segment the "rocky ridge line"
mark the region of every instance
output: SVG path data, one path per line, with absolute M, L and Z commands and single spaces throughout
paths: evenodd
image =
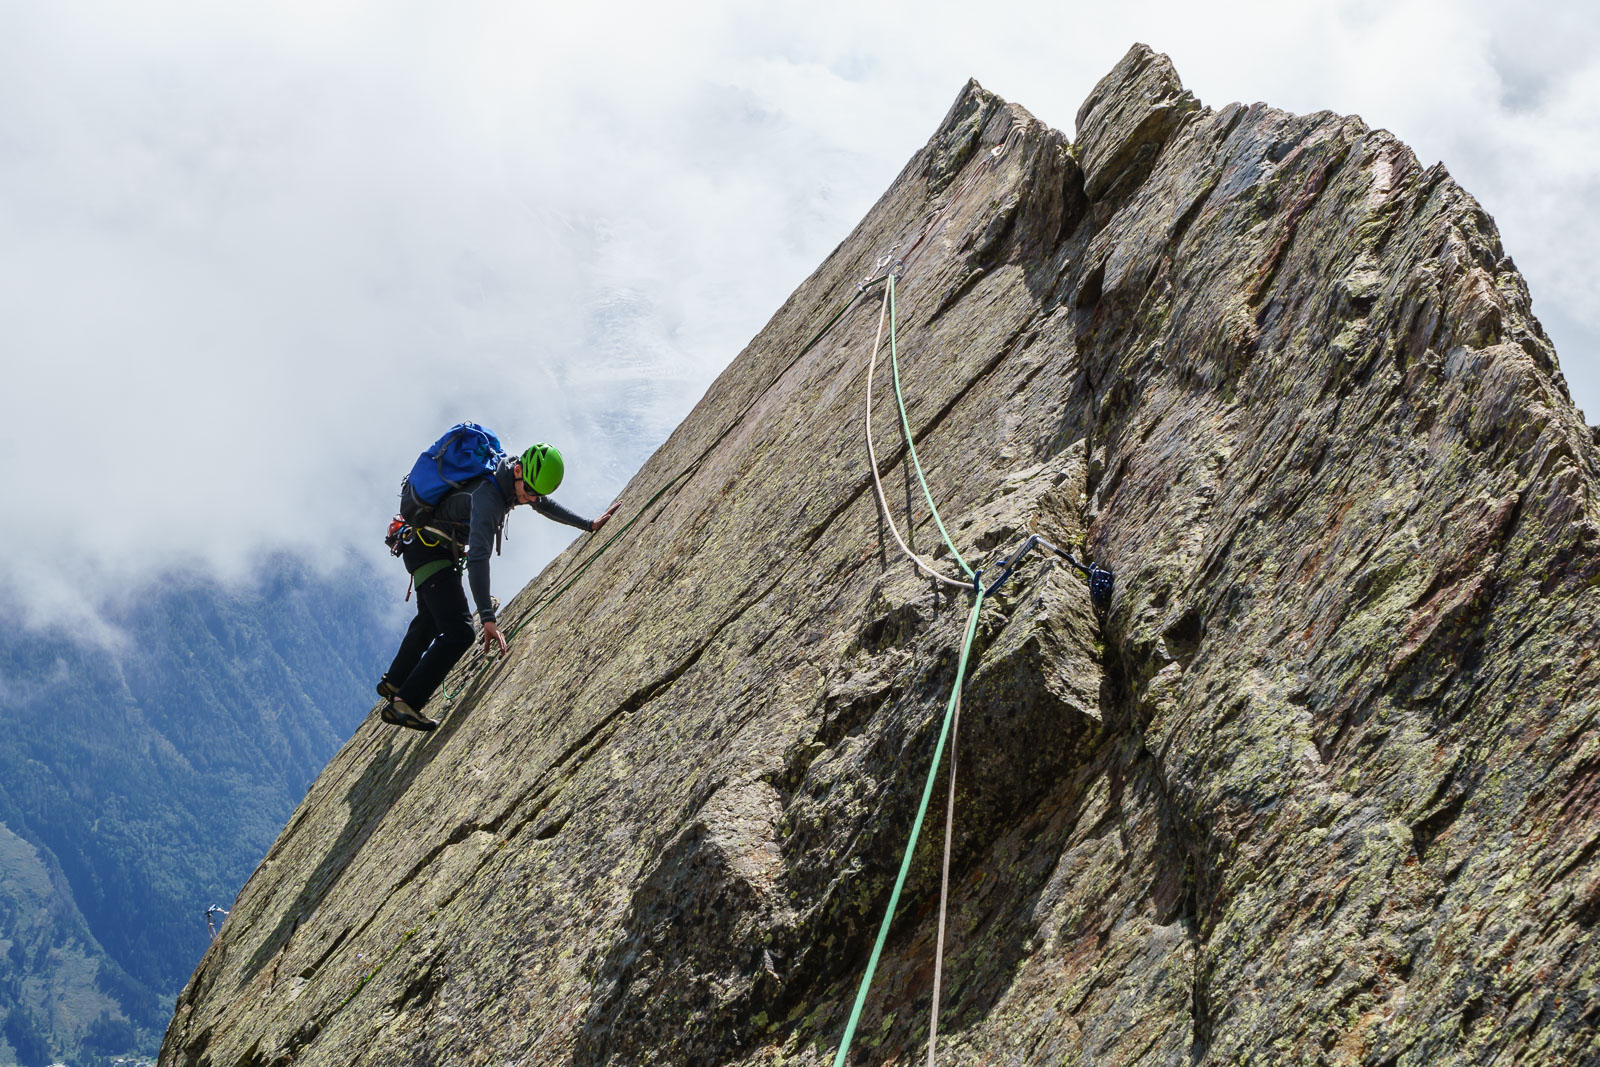
M 958 544 L 984 559 L 1034 530 L 1116 567 L 1119 595 L 1101 619 L 1072 572 L 1038 559 L 984 611 L 966 699 L 942 1047 L 946 1063 L 1573 1063 L 1598 1058 L 1594 921 L 1600 916 L 1600 738 L 1593 634 L 1600 631 L 1599 449 L 1568 398 L 1552 350 L 1490 219 L 1445 173 L 1355 118 L 1195 102 L 1164 57 L 1136 46 L 1097 87 L 1078 115 L 1076 143 L 972 83 L 878 204 L 726 371 L 625 492 L 635 508 L 722 434 L 706 461 L 497 663 L 464 665 L 462 699 L 430 738 L 401 735 L 369 721 L 329 766 L 260 867 L 180 1000 L 161 1055 L 163 1065 L 829 1063 L 889 888 L 942 712 L 964 612 L 887 548 L 867 474 L 859 411 L 877 307 L 863 301 L 791 369 L 778 373 L 890 248 L 905 260 L 898 296 L 917 447 Z M 938 834 L 925 835 L 853 1062 L 908 1062 L 926 1034 Z M 919 550 L 939 556 L 900 449 L 884 461 Z M 507 607 L 514 622 L 577 561 L 577 545 Z

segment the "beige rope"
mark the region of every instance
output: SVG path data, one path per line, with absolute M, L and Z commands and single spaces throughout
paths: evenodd
M 934 974 L 932 1012 L 930 1022 L 928 1067 L 935 1067 L 939 1001 L 942 982 L 942 965 L 946 920 L 955 795 L 956 743 L 959 729 L 960 695 L 958 688 L 954 698 L 954 709 L 950 735 L 950 783 L 947 810 L 945 841 Z M 870 360 L 866 391 L 866 409 L 865 418 L 866 436 L 876 495 L 886 521 L 899 547 L 923 572 L 947 585 L 963 589 L 972 589 L 971 584 L 940 573 L 909 548 L 896 527 L 883 492 L 871 429 L 873 387 L 876 363 L 888 308 L 888 298 L 885 294 Z
M 948 793 L 937 937 L 936 941 L 928 1049 L 928 1066 L 935 1067 L 942 980 L 943 951 L 946 932 L 956 790 L 957 750 L 960 715 L 960 691 L 958 686 L 954 696 L 954 709 L 950 732 L 950 777 Z M 896 527 L 883 492 L 871 429 L 873 387 L 876 363 L 888 309 L 888 297 L 885 293 L 869 365 L 865 406 L 865 432 L 876 495 L 886 522 L 901 551 L 923 572 L 946 585 L 964 589 L 972 588 L 970 583 L 952 578 L 939 572 L 909 548 Z M 977 176 L 975 171 L 956 190 L 907 251 L 908 259 L 968 189 Z M 1014 124 L 1000 144 L 991 150 L 989 162 L 998 161 L 1012 144 L 1013 135 L 1021 135 L 1021 125 Z
M 876 361 L 881 344 L 884 324 L 887 316 L 888 302 L 886 296 L 881 306 L 879 321 L 870 360 L 866 391 L 866 409 L 865 422 L 867 447 L 877 498 L 888 526 L 902 552 L 910 558 L 917 567 L 930 577 L 950 586 L 963 589 L 973 588 L 970 582 L 955 579 L 941 573 L 917 554 L 911 550 L 901 536 L 893 519 L 882 488 L 871 430 L 873 385 Z
M 937 938 L 936 943 L 928 1053 L 928 1067 L 935 1067 L 935 1058 L 942 980 L 942 967 L 951 859 L 956 788 L 957 746 L 961 705 L 959 689 L 956 694 L 950 736 L 950 781 L 948 797 Z
M 921 557 L 912 551 L 901 537 L 890 513 L 882 487 L 873 442 L 871 425 L 873 385 L 876 361 L 881 345 L 884 324 L 887 314 L 888 300 L 884 297 L 869 365 L 866 395 L 866 439 L 877 496 L 886 521 L 898 545 L 920 570 L 944 584 L 965 589 L 972 587 L 970 582 L 954 579 L 938 572 Z M 975 169 L 963 181 L 927 225 L 905 254 L 908 259 L 976 180 L 978 173 Z M 1000 144 L 990 150 L 988 159 L 981 162 L 995 163 L 1011 148 L 1014 138 L 1020 139 L 1025 129 L 1022 124 L 1014 122 Z

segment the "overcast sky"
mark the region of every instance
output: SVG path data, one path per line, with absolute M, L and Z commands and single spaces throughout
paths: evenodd
M 333 566 L 354 552 L 392 567 L 380 544 L 398 481 L 418 450 L 452 422 L 469 417 L 495 428 L 509 447 L 547 439 L 567 454 L 566 505 L 597 514 L 795 286 L 843 237 L 925 141 L 969 75 L 1065 131 L 1091 87 L 1136 40 L 1169 54 L 1186 84 L 1207 106 L 1262 100 L 1300 113 L 1331 108 L 1396 132 L 1428 164 L 1440 159 L 1497 220 L 1581 407 L 1600 417 L 1600 275 L 1591 262 L 1600 243 L 1600 18 L 1577 4 L 1401 2 L 1270 4 L 864 3 L 532 4 L 524 2 L 219 4 L 0 0 L 0 444 L 14 543 L 0 558 L 0 596 L 41 622 L 92 618 L 97 603 L 176 566 L 242 577 L 265 552 L 288 549 Z M 511 595 L 572 532 L 519 511 L 494 584 Z

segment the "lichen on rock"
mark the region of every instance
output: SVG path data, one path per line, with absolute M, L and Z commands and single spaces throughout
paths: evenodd
M 860 415 L 882 290 L 856 286 L 892 249 L 908 418 L 936 502 L 962 554 L 984 568 L 1032 532 L 1117 570 L 1117 597 L 1096 613 L 1080 576 L 1046 551 L 1034 555 L 983 610 L 962 707 L 940 1050 L 948 1063 L 1574 1063 L 1598 1061 L 1600 712 L 1600 446 L 1569 401 L 1553 351 L 1490 218 L 1447 174 L 1354 118 L 1195 102 L 1165 57 L 1137 45 L 1096 88 L 1078 115 L 1076 143 L 972 82 L 879 203 L 724 372 L 622 495 L 623 516 L 669 491 L 557 601 L 533 615 L 591 548 L 575 545 L 502 611 L 509 628 L 530 619 L 503 662 L 472 655 L 449 683 L 460 696 L 427 738 L 368 721 L 328 767 L 246 888 L 176 1008 L 161 1064 L 830 1064 L 895 875 L 942 720 L 967 612 L 963 594 L 920 578 L 890 539 L 869 476 Z M 943 834 L 923 833 L 851 1062 L 911 1062 L 926 1038 Z M 955 575 L 897 438 L 892 385 L 877 377 L 875 424 L 889 508 L 917 551 Z

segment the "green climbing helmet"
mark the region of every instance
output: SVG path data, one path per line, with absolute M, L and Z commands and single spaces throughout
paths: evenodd
M 528 491 L 540 496 L 547 496 L 554 492 L 561 482 L 564 474 L 564 466 L 562 456 L 556 448 L 544 443 L 537 443 L 525 450 L 520 457 L 522 477 Z

